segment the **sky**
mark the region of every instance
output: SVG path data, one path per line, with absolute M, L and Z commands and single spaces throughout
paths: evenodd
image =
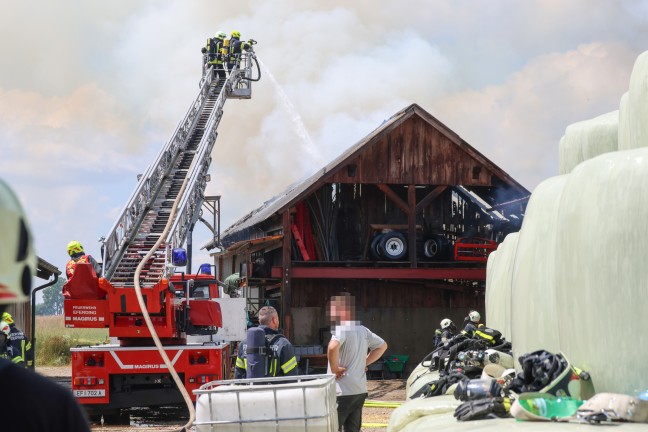
M 201 70 L 201 46 L 218 31 L 240 30 L 243 39 L 257 39 L 255 50 L 264 67 L 261 80 L 252 88 L 252 100 L 227 100 L 212 158 L 207 195 L 221 195 L 221 230 L 293 183 L 309 176 L 404 107 L 416 102 L 531 191 L 543 180 L 558 173 L 558 143 L 568 125 L 618 109 L 620 97 L 627 90 L 632 66 L 648 40 L 648 2 L 637 0 L 427 0 L 332 0 L 214 1 L 61 0 L 46 2 L 0 0 L 0 47 L 3 65 L 0 69 L 0 175 L 19 195 L 31 224 L 38 255 L 63 269 L 68 258 L 64 249 L 70 240 L 79 240 L 92 255 L 100 257 L 98 239 L 109 231 L 136 186 L 137 174 L 144 172 L 182 119 L 197 93 Z M 193 237 L 196 247 L 212 237 L 207 228 L 197 227 Z M 195 266 L 209 255 L 194 248 Z

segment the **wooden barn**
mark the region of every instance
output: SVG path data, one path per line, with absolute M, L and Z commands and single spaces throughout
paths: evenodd
M 313 176 L 243 217 L 221 234 L 223 250 L 215 254 L 220 279 L 242 270 L 247 273 L 246 296 L 256 300 L 250 302 L 251 311 L 264 304 L 273 304 L 281 313 L 284 334 L 299 345 L 325 345 L 329 337 L 326 305 L 331 296 L 346 290 L 356 296 L 357 318 L 388 341 L 390 354 L 410 354 L 414 365 L 431 350 L 433 334 L 442 318 L 450 317 L 459 327 L 470 308 L 483 311 L 487 256 L 508 234 L 519 230 L 530 193 L 505 172 L 418 105 L 414 104 L 400 111 Z

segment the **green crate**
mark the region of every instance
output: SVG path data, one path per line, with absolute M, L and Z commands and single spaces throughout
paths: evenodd
M 409 359 L 409 355 L 399 355 L 389 355 L 384 357 L 384 363 L 386 367 L 389 372 L 403 372 L 405 365 Z

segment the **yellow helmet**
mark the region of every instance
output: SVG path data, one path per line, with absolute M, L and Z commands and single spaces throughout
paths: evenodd
M 4 312 L 2 315 L 1 320 L 7 323 L 8 324 L 13 324 L 14 322 L 12 316 L 12 315 L 7 312 Z
M 77 241 L 72 240 L 67 246 L 67 251 L 70 256 L 71 256 L 78 253 L 84 253 L 83 246 Z
M 236 38 L 240 38 L 241 35 L 239 31 L 234 30 L 234 31 L 231 32 L 231 37 Z
M 32 276 L 36 272 L 37 261 L 28 221 L 20 203 L 14 192 L 4 181 L 0 179 L 0 231 L 2 235 L 2 250 L 0 254 L 0 305 L 18 303 L 28 301 L 31 292 Z

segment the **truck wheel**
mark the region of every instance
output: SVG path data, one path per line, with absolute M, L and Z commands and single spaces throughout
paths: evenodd
M 386 259 L 395 261 L 403 258 L 407 252 L 407 241 L 405 237 L 402 233 L 394 231 L 394 232 L 385 233 L 380 241 L 378 249 L 381 255 Z
M 378 248 L 379 246 L 380 241 L 382 238 L 383 234 L 377 234 L 372 240 L 370 246 L 370 257 L 375 260 L 380 260 L 381 258 L 380 252 Z
M 445 237 L 439 236 L 435 236 L 426 240 L 424 244 L 423 251 L 426 258 L 439 260 L 444 259 L 447 253 L 447 247 L 448 243 Z

